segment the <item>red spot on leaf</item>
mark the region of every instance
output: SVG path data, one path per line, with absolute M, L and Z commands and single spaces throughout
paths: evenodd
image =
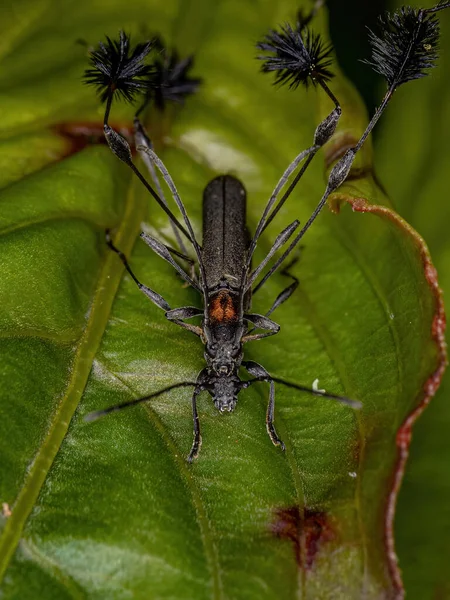
M 106 145 L 106 140 L 104 135 L 102 122 L 68 122 L 56 124 L 52 127 L 53 131 L 65 139 L 67 143 L 67 145 L 60 158 L 62 159 L 81 151 L 86 147 L 92 145 Z M 131 128 L 127 126 L 111 123 L 111 126 L 118 132 L 126 138 L 133 147 L 133 138 Z
M 326 512 L 312 510 L 307 508 L 303 510 L 298 506 L 295 505 L 290 507 L 276 510 L 275 514 L 275 518 L 271 526 L 271 532 L 277 537 L 283 539 L 287 539 L 292 542 L 296 561 L 299 567 L 309 571 L 314 564 L 315 559 L 318 553 L 325 543 L 335 539 L 336 533 L 329 516 Z

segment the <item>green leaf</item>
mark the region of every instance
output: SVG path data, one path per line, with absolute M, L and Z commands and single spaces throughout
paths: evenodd
M 362 412 L 276 386 L 276 425 L 286 445 L 285 455 L 270 443 L 264 424 L 268 391 L 265 383 L 241 393 L 235 413 L 219 415 L 206 395 L 198 401 L 204 442 L 199 459 L 191 467 L 185 461 L 192 439 L 189 391 L 176 390 L 144 405 L 88 425 L 82 419 L 88 412 L 144 395 L 177 381 L 192 380 L 204 365 L 201 342 L 173 325 L 141 294 L 104 241 L 104 229 L 109 227 L 140 279 L 163 295 L 171 306 L 198 305 L 200 298 L 136 237 L 142 224 L 161 239 L 172 239 L 169 223 L 106 147 L 91 146 L 66 157 L 74 147 L 60 134 L 102 120 L 102 110 L 91 91 L 79 83 L 87 55 L 77 38 L 92 44 L 122 27 L 132 33 L 160 31 L 184 52 L 196 51 L 196 72 L 206 80 L 199 94 L 166 120 L 150 127 L 200 236 L 202 190 L 214 173 L 233 172 L 247 187 L 249 225 L 252 230 L 279 176 L 296 153 L 310 145 L 316 124 L 333 106 L 318 90 L 277 90 L 258 71 L 253 43 L 270 27 L 293 17 L 297 2 L 177 2 L 135 1 L 125 8 L 121 2 L 78 2 L 69 9 L 55 2 L 23 0 L 4 12 L 2 45 L 0 161 L 6 174 L 0 197 L 2 374 L 0 500 L 5 503 L 0 550 L 1 587 L 4 598 L 267 598 L 392 597 L 399 589 L 390 531 L 398 457 L 396 435 L 405 419 L 424 399 L 424 384 L 442 363 L 442 351 L 431 331 L 441 304 L 422 240 L 394 213 L 371 175 L 371 149 L 367 146 L 357 159 L 351 180 L 333 200 L 342 205 L 339 214 L 324 212 L 309 232 L 294 271 L 301 281 L 295 296 L 274 315 L 281 326 L 281 334 L 246 347 L 246 357 L 262 363 L 272 375 L 310 386 L 318 377 L 320 387 L 363 401 Z M 296 217 L 305 222 L 324 190 L 326 166 L 362 133 L 366 117 L 356 94 L 340 74 L 332 84 L 345 109 L 338 132 L 262 240 L 256 260 L 262 260 L 278 232 Z M 265 312 L 288 280 L 277 273 L 254 299 L 254 312 Z M 112 123 L 117 127 L 129 124 L 133 112 L 123 106 L 113 107 Z
M 397 99 L 390 108 L 379 134 L 376 155 L 379 175 L 394 200 L 399 211 L 427 240 L 438 271 L 444 295 L 448 298 L 450 291 L 450 248 L 448 232 L 450 209 L 446 199 L 448 195 L 448 167 L 450 156 L 448 132 L 450 124 L 450 83 L 448 79 L 450 64 L 450 13 L 446 11 L 440 15 L 441 31 L 441 50 L 437 68 L 424 80 L 406 90 L 399 90 Z M 450 414 L 448 399 L 450 392 L 450 379 L 447 371 L 436 397 L 419 421 L 415 424 L 408 466 L 397 509 L 396 528 L 397 548 L 408 598 L 426 600 L 450 598 L 450 590 L 447 558 L 450 552 L 450 542 L 447 533 L 450 529 L 450 488 L 448 475 Z

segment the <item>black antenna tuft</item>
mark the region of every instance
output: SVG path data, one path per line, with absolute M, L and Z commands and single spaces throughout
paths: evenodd
M 284 24 L 279 31 L 272 29 L 256 47 L 270 55 L 259 55 L 258 59 L 264 61 L 261 68 L 263 72 L 276 72 L 275 84 L 282 84 L 289 83 L 289 88 L 296 89 L 301 83 L 307 87 L 310 83 L 325 82 L 332 78 L 333 74 L 328 67 L 332 62 L 329 58 L 332 51 L 331 45 L 324 45 L 319 34 L 315 34 L 305 27 L 293 29 L 289 24 Z
M 386 79 L 389 87 L 396 87 L 411 80 L 417 79 L 427 75 L 426 70 L 434 67 L 438 57 L 439 25 L 436 13 L 427 13 L 423 10 L 413 8 L 406 6 L 391 14 L 387 13 L 379 18 L 379 24 L 381 31 L 379 36 L 369 29 L 369 40 L 372 47 L 371 60 L 363 61 Z M 446 7 L 441 1 L 436 8 L 439 10 Z
M 190 77 L 189 72 L 193 65 L 193 55 L 180 60 L 178 53 L 174 50 L 168 51 L 160 41 L 162 47 L 161 55 L 153 61 L 154 69 L 150 77 L 150 84 L 149 100 L 153 100 L 157 108 L 163 111 L 167 102 L 183 103 L 186 97 L 195 93 L 202 81 L 200 78 Z
M 152 65 L 146 65 L 143 61 L 152 49 L 152 42 L 138 44 L 130 49 L 130 37 L 122 31 L 119 32 L 119 40 L 112 40 L 106 36 L 106 43 L 100 42 L 97 49 L 90 53 L 90 61 L 93 68 L 85 70 L 84 79 L 86 84 L 96 86 L 102 102 L 106 101 L 116 95 L 129 102 L 133 101 L 136 94 L 148 88 L 153 69 Z
M 379 20 L 384 30 L 380 38 L 371 32 L 371 40 L 373 51 L 371 65 L 388 80 L 388 88 L 382 101 L 356 145 L 348 149 L 339 161 L 335 164 L 330 173 L 324 194 L 309 219 L 293 240 L 288 248 L 275 263 L 253 290 L 253 295 L 280 266 L 297 245 L 325 205 L 329 196 L 344 182 L 349 173 L 356 155 L 377 123 L 392 98 L 396 88 L 403 83 L 425 76 L 425 69 L 433 67 L 437 56 L 439 29 L 435 13 L 450 7 L 450 0 L 440 0 L 434 7 L 421 9 L 404 8 Z M 251 251 L 254 247 L 257 237 L 273 218 L 292 191 L 319 147 L 315 145 L 312 149 L 308 149 L 306 161 L 281 199 L 273 209 L 269 217 L 264 213 L 252 242 Z M 340 113 L 340 108 L 336 100 L 336 109 L 320 125 L 316 131 L 315 142 L 323 142 L 334 132 Z M 317 81 L 333 100 L 332 94 L 323 81 L 317 77 Z

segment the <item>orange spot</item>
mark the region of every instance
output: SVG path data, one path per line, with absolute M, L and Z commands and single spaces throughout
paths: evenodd
M 209 308 L 209 317 L 212 322 L 223 323 L 233 322 L 237 320 L 237 312 L 231 295 L 226 291 L 221 291 L 210 301 Z

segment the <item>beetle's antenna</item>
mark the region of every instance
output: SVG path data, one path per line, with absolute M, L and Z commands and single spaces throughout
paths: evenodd
M 155 48 L 158 53 L 152 64 L 152 72 L 149 77 L 149 86 L 146 91 L 145 99 L 135 114 L 134 123 L 134 136 L 135 146 L 141 158 L 149 172 L 158 194 L 165 204 L 168 205 L 153 162 L 146 150 L 154 150 L 153 144 L 142 123 L 139 116 L 150 104 L 156 108 L 159 113 L 163 113 L 169 104 L 183 104 L 186 98 L 196 92 L 202 80 L 191 76 L 190 72 L 194 62 L 193 55 L 181 60 L 176 50 L 169 50 L 165 45 L 162 38 L 157 37 L 155 41 Z M 185 245 L 175 224 L 171 221 L 172 226 L 178 246 L 184 255 L 188 253 Z
M 194 382 L 180 382 L 182 383 L 173 384 L 149 395 L 140 398 L 125 402 L 100 410 L 92 412 L 84 416 L 84 421 L 91 422 L 96 420 L 111 413 L 120 411 L 125 408 L 131 407 L 150 400 L 174 389 L 185 387 L 194 387 L 198 384 Z
M 438 58 L 439 24 L 436 13 L 450 6 L 450 2 L 440 2 L 430 9 L 416 9 L 404 7 L 393 13 L 380 18 L 381 34 L 377 36 L 371 32 L 369 40 L 372 46 L 372 54 L 371 61 L 367 61 L 376 71 L 384 76 L 389 86 L 382 101 L 355 147 L 349 149 L 331 170 L 324 194 L 309 219 L 280 258 L 274 264 L 254 290 L 255 293 L 279 267 L 294 249 L 316 218 L 326 203 L 328 198 L 346 179 L 356 155 L 383 113 L 397 88 L 406 82 L 426 76 L 427 70 L 435 66 L 435 62 Z
M 342 404 L 358 410 L 362 408 L 362 403 L 359 401 L 353 400 L 347 397 L 333 394 L 325 392 L 283 380 L 277 377 L 267 376 L 262 376 L 241 382 L 240 385 L 242 389 L 247 388 L 254 383 L 264 381 L 268 382 L 273 381 L 287 387 L 318 396 L 334 400 Z
M 250 261 L 258 239 L 261 234 L 274 218 L 294 189 L 318 151 L 331 137 L 335 130 L 342 111 L 338 101 L 326 83 L 334 76 L 329 68 L 332 62 L 330 56 L 332 52 L 332 45 L 325 45 L 320 36 L 307 28 L 303 16 L 299 15 L 297 26 L 293 28 L 287 23 L 278 30 L 271 30 L 257 46 L 264 54 L 257 56 L 259 60 L 263 61 L 261 68 L 262 72 L 275 72 L 274 85 L 289 84 L 290 89 L 295 89 L 301 84 L 307 87 L 311 84 L 322 88 L 335 105 L 334 109 L 318 126 L 315 133 L 313 146 L 300 153 L 289 166 L 274 191 L 260 219 L 250 246 L 248 262 Z M 306 160 L 282 197 L 275 205 L 278 194 L 287 182 L 290 175 L 305 158 Z
M 409 81 L 424 77 L 428 74 L 427 70 L 433 68 L 438 57 L 439 30 L 439 22 L 436 13 L 450 6 L 450 2 L 440 2 L 434 7 L 427 9 L 416 9 L 409 7 L 403 7 L 391 14 L 387 13 L 379 18 L 380 36 L 369 30 L 369 41 L 372 47 L 372 53 L 371 60 L 363 61 L 385 78 L 388 85 L 386 93 L 359 142 L 355 148 L 356 152 L 361 147 L 384 111 L 394 92 L 399 86 Z
M 147 153 L 139 150 L 139 146 L 144 146 L 153 150 L 152 142 L 138 116 L 152 103 L 160 113 L 164 112 L 170 103 L 183 104 L 186 98 L 196 92 L 202 80 L 191 76 L 190 72 L 193 66 L 193 55 L 181 60 L 176 50 L 168 50 L 160 37 L 155 39 L 155 49 L 159 51 L 152 65 L 152 72 L 149 77 L 149 86 L 146 90 L 146 95 L 144 101 L 136 112 L 134 122 L 135 146 L 148 170 L 157 192 L 161 199 L 168 205 L 153 163 Z M 186 247 L 175 224 L 171 221 L 173 230 L 178 246 L 183 253 L 187 254 Z
M 84 76 L 85 83 L 89 85 L 95 85 L 102 103 L 106 101 L 106 106 L 104 118 L 104 125 L 108 124 L 110 110 L 114 97 L 120 97 L 130 103 L 134 101 L 136 95 L 149 87 L 149 78 L 153 72 L 153 67 L 148 64 L 144 64 L 144 60 L 151 51 L 154 41 L 149 41 L 142 44 L 137 44 L 130 51 L 130 37 L 123 31 L 119 31 L 119 40 L 112 40 L 106 35 L 106 43 L 100 42 L 97 49 L 90 52 L 90 60 L 92 68 L 86 70 Z
M 197 258 L 201 277 L 201 281 L 206 282 L 206 275 L 200 246 L 197 241 L 185 208 L 183 203 L 179 195 L 176 187 L 165 165 L 152 149 L 144 146 L 137 149 L 148 155 L 152 163 L 156 165 L 168 187 L 185 221 L 191 236 L 193 245 Z M 206 288 L 205 288 L 203 293 L 205 294 L 205 301 L 207 301 Z
M 150 86 L 146 89 L 146 96 L 144 101 L 136 112 L 137 118 L 151 102 L 160 112 L 164 111 L 168 103 L 183 104 L 186 98 L 195 93 L 202 82 L 202 78 L 192 77 L 190 73 L 193 67 L 194 61 L 194 57 L 191 55 L 181 60 L 178 53 L 175 49 L 169 50 L 166 46 L 161 38 L 155 38 L 155 48 L 158 53 L 152 64 L 152 72 L 149 77 Z
M 142 124 L 139 118 L 136 115 L 133 122 L 134 130 L 134 141 L 135 147 L 139 154 L 143 162 L 147 168 L 154 185 L 159 196 L 166 206 L 168 206 L 167 200 L 159 180 L 153 163 L 145 152 L 138 150 L 142 146 L 153 150 L 153 144 Z M 187 255 L 188 252 L 176 224 L 171 220 L 170 221 L 177 244 L 183 254 Z
M 130 167 L 159 205 L 183 234 L 193 243 L 191 236 L 135 165 L 132 160 L 132 155 L 130 147 L 126 139 L 114 130 L 108 123 L 111 106 L 115 97 L 121 98 L 128 102 L 133 102 L 137 94 L 152 86 L 151 77 L 154 70 L 152 66 L 143 63 L 152 48 L 153 42 L 138 44 L 131 50 L 130 45 L 130 37 L 121 30 L 118 39 L 113 41 L 107 36 L 107 43 L 100 42 L 98 48 L 90 53 L 91 68 L 85 71 L 84 79 L 86 84 L 96 86 L 102 102 L 106 102 L 104 121 L 104 133 L 108 144 L 113 153 Z
M 311 85 L 321 85 L 332 78 L 333 74 L 329 68 L 332 62 L 331 57 L 332 48 L 330 44 L 324 44 L 320 35 L 303 26 L 294 28 L 288 22 L 277 30 L 273 29 L 266 34 L 262 41 L 258 42 L 256 47 L 265 53 L 256 57 L 262 61 L 261 71 L 275 73 L 275 84 L 289 84 L 290 89 L 295 89 L 301 84 L 307 87 Z M 334 101 L 334 96 L 329 97 Z

